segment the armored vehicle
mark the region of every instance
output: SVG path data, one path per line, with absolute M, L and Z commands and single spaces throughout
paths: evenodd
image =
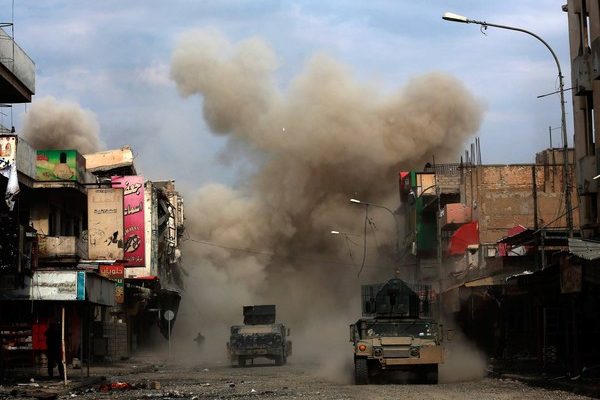
M 426 284 L 411 288 L 408 284 L 399 279 L 393 279 L 384 284 L 362 285 L 362 299 L 363 317 L 350 326 L 350 340 L 354 346 L 355 384 L 368 384 L 371 378 L 386 370 L 407 370 L 415 372 L 428 383 L 437 383 L 438 375 L 438 365 L 444 361 L 441 330 L 436 321 L 429 317 L 429 288 Z
M 232 365 L 245 366 L 247 361 L 253 362 L 254 358 L 263 357 L 269 359 L 274 360 L 276 365 L 282 365 L 286 363 L 287 357 L 291 355 L 292 345 L 287 339 L 290 334 L 290 330 L 280 323 L 275 323 L 275 305 L 255 305 L 253 306 L 243 306 L 244 325 L 235 325 L 231 327 L 230 341 L 226 344 Z

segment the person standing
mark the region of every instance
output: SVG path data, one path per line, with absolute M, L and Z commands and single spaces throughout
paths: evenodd
M 57 326 L 54 322 L 50 322 L 47 329 L 45 333 L 46 339 L 47 353 L 48 375 L 51 379 L 53 376 L 53 371 L 56 364 L 58 367 L 59 375 L 62 380 L 64 377 L 64 370 L 62 360 L 61 342 L 61 338 L 59 330 Z

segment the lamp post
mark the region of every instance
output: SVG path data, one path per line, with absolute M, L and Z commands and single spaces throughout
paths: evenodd
M 562 72 L 559 61 L 553 49 L 549 46 L 547 42 L 537 35 L 527 30 L 515 27 L 495 24 L 482 21 L 472 20 L 464 16 L 448 12 L 445 12 L 442 17 L 445 21 L 464 23 L 468 24 L 471 23 L 480 25 L 485 28 L 492 27 L 516 31 L 530 35 L 542 42 L 550 52 L 556 64 L 558 70 L 559 86 L 561 109 L 561 122 L 563 146 L 563 182 L 564 190 L 567 225 L 569 237 L 573 237 L 573 225 L 570 177 L 568 171 L 568 164 L 569 164 L 565 109 L 564 90 L 564 85 Z
M 397 214 L 390 209 L 384 206 L 371 203 L 362 201 L 354 198 L 351 198 L 349 201 L 356 204 L 363 205 L 368 208 L 369 206 L 383 209 L 390 213 L 394 219 L 396 231 L 395 246 L 395 261 L 398 262 L 399 260 L 399 245 L 400 229 L 400 225 L 398 219 Z

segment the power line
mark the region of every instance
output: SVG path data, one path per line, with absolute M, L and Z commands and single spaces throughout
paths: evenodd
M 188 238 L 188 240 L 197 243 L 209 246 L 221 248 L 228 250 L 252 254 L 267 256 L 277 259 L 308 261 L 315 263 L 315 262 L 329 264 L 354 267 L 354 264 L 346 263 L 335 260 L 322 259 L 305 257 L 292 257 L 282 256 L 275 253 L 266 251 L 247 248 L 238 248 L 219 244 L 212 242 L 207 241 Z
M 336 260 L 316 258 L 295 256 L 291 257 L 279 255 L 275 253 L 267 251 L 248 248 L 239 248 L 220 244 L 204 240 L 195 239 L 187 237 L 187 240 L 196 243 L 213 247 L 216 247 L 232 251 L 272 257 L 277 259 L 305 261 L 315 263 L 319 263 L 337 265 L 341 266 L 356 267 L 355 264 L 343 262 Z M 386 265 L 378 267 L 380 268 L 389 267 Z M 407 264 L 399 266 L 409 266 L 413 264 Z

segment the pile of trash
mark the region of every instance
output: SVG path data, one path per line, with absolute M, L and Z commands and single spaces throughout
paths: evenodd
M 154 381 L 142 380 L 144 381 L 135 382 L 131 383 L 118 381 L 109 383 L 104 383 L 99 386 L 98 389 L 99 392 L 106 392 L 118 390 L 129 390 L 146 389 L 159 390 L 161 389 L 161 385 L 159 381 Z

